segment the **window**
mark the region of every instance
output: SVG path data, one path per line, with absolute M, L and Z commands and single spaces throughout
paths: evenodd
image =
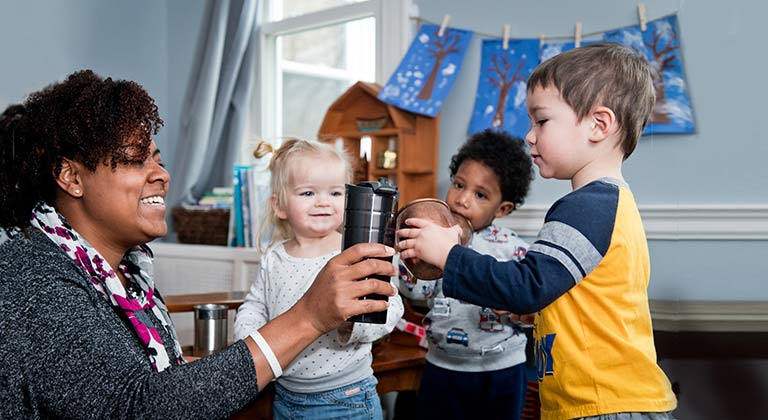
M 330 104 L 350 86 L 359 80 L 370 82 L 375 81 L 375 18 L 371 17 L 343 23 L 277 37 L 277 82 L 282 88 L 279 94 L 281 112 L 276 121 L 278 135 L 311 138 L 315 137 L 326 110 Z
M 252 129 L 257 137 L 271 139 L 288 136 L 314 139 L 327 109 L 347 88 L 359 80 L 383 83 L 398 64 L 410 41 L 409 0 L 265 0 L 262 16 L 269 17 L 261 23 L 260 66 L 260 80 L 255 101 Z

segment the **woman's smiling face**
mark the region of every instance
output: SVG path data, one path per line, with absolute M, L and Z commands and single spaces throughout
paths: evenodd
M 82 180 L 82 208 L 86 217 L 79 217 L 80 225 L 75 228 L 90 241 L 106 242 L 111 246 L 129 248 L 163 236 L 167 233 L 165 197 L 167 193 L 170 177 L 163 166 L 159 150 L 153 140 L 150 146 L 148 157 L 142 161 L 129 164 L 118 164 L 113 170 L 110 164 L 101 164 L 92 172 L 85 170 L 81 172 Z

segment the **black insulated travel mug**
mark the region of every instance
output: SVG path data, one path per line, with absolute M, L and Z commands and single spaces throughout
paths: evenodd
M 358 243 L 381 243 L 392 247 L 394 243 L 395 231 L 395 218 L 398 204 L 398 191 L 396 186 L 389 183 L 386 178 L 380 178 L 378 182 L 374 181 L 368 181 L 357 184 L 346 184 L 346 191 L 342 249 L 346 249 Z M 348 321 L 382 324 L 386 323 L 387 311 L 363 314 L 351 317 Z M 361 299 L 368 299 L 387 300 L 389 296 L 374 294 L 370 294 Z M 389 282 L 390 278 L 386 276 L 374 275 L 370 277 Z M 391 262 L 392 258 L 382 258 Z

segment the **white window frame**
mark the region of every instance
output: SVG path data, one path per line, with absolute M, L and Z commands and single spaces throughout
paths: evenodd
M 263 20 L 259 27 L 259 55 L 258 62 L 259 74 L 254 92 L 251 131 L 259 138 L 274 139 L 281 128 L 282 96 L 279 64 L 277 60 L 277 37 L 284 35 L 370 17 L 376 18 L 376 58 L 375 81 L 380 84 L 384 84 L 391 73 L 395 70 L 411 41 L 411 29 L 410 16 L 417 14 L 411 0 L 369 0 L 364 2 L 353 3 L 276 21 Z M 293 65 L 291 70 L 305 74 L 314 70 L 309 66 L 302 66 L 298 63 Z M 269 0 L 264 0 L 260 16 L 270 17 Z M 343 79 L 348 78 L 341 69 L 336 76 Z M 331 75 L 335 70 L 323 71 L 323 76 Z

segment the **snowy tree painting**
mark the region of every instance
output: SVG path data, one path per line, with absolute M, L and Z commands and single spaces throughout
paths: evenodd
M 635 26 L 607 32 L 603 38 L 607 41 L 617 42 L 635 50 L 648 60 L 653 70 L 653 80 L 656 93 L 656 101 L 650 121 L 642 134 L 661 133 L 691 133 L 695 130 L 690 99 L 688 94 L 680 57 L 680 45 L 677 28 L 677 17 L 673 15 L 648 22 L 646 31 L 642 32 L 639 26 Z
M 432 117 L 437 115 L 459 72 L 467 47 L 472 36 L 471 31 L 446 28 L 442 37 L 438 36 L 439 26 L 424 24 L 421 28 L 398 67 L 377 97 L 381 100 L 405 110 Z
M 568 42 L 545 42 L 541 44 L 539 58 L 541 62 L 545 61 L 550 58 L 563 52 L 573 49 L 575 44 L 572 40 Z M 598 42 L 596 41 L 582 41 L 580 45 L 583 46 L 591 44 Z
M 529 76 L 538 63 L 539 49 L 539 39 L 534 39 L 509 40 L 507 50 L 503 49 L 502 40 L 483 40 L 480 72 L 478 86 L 472 118 L 468 130 L 469 135 L 487 128 L 491 128 L 508 131 L 516 136 L 524 137 L 528 129 L 529 123 L 525 102 L 526 92 L 526 82 Z

